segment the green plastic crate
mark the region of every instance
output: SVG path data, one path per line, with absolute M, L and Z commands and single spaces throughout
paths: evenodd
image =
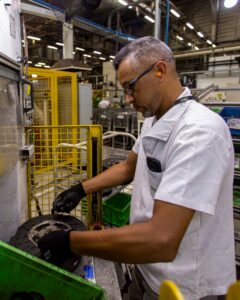
M 44 298 L 46 300 L 60 299 L 63 300 L 106 300 L 104 292 L 101 287 L 86 280 L 78 276 L 61 269 L 37 258 L 5 243 L 0 240 L 0 300 L 9 300 L 14 293 L 25 292 L 29 293 L 32 292 L 40 293 Z
M 240 192 L 236 191 L 234 191 L 233 194 L 233 202 L 234 206 L 239 206 L 240 208 Z
M 128 224 L 129 220 L 130 210 L 131 195 L 124 193 L 119 193 L 117 194 L 111 198 L 103 202 L 103 221 L 117 226 L 122 226 Z

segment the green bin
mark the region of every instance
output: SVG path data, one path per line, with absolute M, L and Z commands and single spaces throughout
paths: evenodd
M 119 193 L 104 202 L 103 203 L 103 221 L 117 226 L 122 226 L 128 224 L 129 220 L 130 210 L 131 195 L 124 193 Z
M 78 276 L 61 269 L 53 265 L 20 250 L 1 241 L 0 242 L 0 300 L 10 300 L 12 295 L 16 293 L 38 293 L 46 300 L 105 300 L 106 298 L 103 289 L 99 286 L 88 281 Z
M 233 205 L 239 207 L 240 207 L 240 192 L 238 191 L 233 191 Z

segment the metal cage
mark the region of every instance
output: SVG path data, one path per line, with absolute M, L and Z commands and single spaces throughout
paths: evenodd
M 28 165 L 28 182 L 29 216 L 30 218 L 35 216 L 49 214 L 51 211 L 53 201 L 59 193 L 88 178 L 91 178 L 101 171 L 102 167 L 102 129 L 100 125 L 78 125 L 74 126 L 35 126 L 26 128 L 26 137 L 27 143 L 34 145 L 34 154 Z M 95 200 L 94 207 L 92 206 L 93 200 L 91 195 L 81 201 L 81 203 L 72 213 L 90 226 L 96 219 L 101 219 L 101 195 L 97 194 L 97 208 Z

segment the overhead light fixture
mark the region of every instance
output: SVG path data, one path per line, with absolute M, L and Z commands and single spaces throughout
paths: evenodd
M 72 53 L 75 54 L 77 53 L 73 51 Z
M 83 54 L 83 56 L 91 58 L 92 56 L 88 54 Z
M 179 40 L 183 41 L 183 38 L 182 37 L 177 35 L 176 38 Z
M 238 0 L 225 0 L 224 2 L 224 6 L 227 8 L 232 8 L 233 7 L 237 4 Z
M 63 47 L 65 45 L 63 43 L 57 42 L 55 44 Z
M 94 55 L 95 54 L 101 55 L 102 53 L 98 51 L 93 51 Z
M 28 64 L 32 64 L 32 61 L 27 61 Z
M 126 1 L 122 0 L 118 0 L 119 3 L 125 6 L 129 5 L 128 4 Z
M 196 45 L 194 48 L 195 50 L 199 50 L 199 49 Z
M 188 27 L 191 29 L 194 29 L 194 27 L 191 23 L 187 22 L 186 25 Z
M 188 46 L 190 46 L 191 48 L 192 44 L 193 43 L 188 42 Z
M 149 21 L 149 22 L 154 23 L 155 23 L 155 20 L 152 18 L 146 15 L 143 17 Z
M 212 45 L 212 42 L 209 40 L 207 40 L 207 43 L 210 45 Z
M 54 46 L 48 45 L 47 48 L 54 49 L 54 50 L 58 50 L 58 48 Z
M 49 65 L 45 65 L 44 68 L 50 68 L 50 66 Z
M 40 41 L 42 39 L 37 37 L 31 36 L 27 36 L 28 39 L 37 40 L 35 41 Z
M 217 46 L 214 44 L 212 44 L 212 47 L 215 48 Z
M 37 67 L 42 67 L 42 65 L 37 64 L 33 65 Z
M 113 59 L 116 57 L 112 55 L 108 56 Z
M 202 38 L 204 37 L 203 33 L 199 32 L 197 32 L 197 35 Z
M 134 6 L 130 5 L 129 4 L 128 9 L 132 9 L 133 7 Z
M 39 76 L 36 74 L 32 74 L 31 77 L 33 78 L 37 78 Z
M 41 66 L 47 65 L 45 63 L 41 62 L 39 62 L 38 65 L 43 65 Z
M 85 49 L 77 47 L 74 49 L 81 51 L 85 51 Z
M 176 10 L 172 9 L 170 9 L 170 12 L 175 16 L 178 18 L 180 17 L 180 15 Z
M 107 59 L 103 57 L 99 57 L 100 60 L 105 60 Z

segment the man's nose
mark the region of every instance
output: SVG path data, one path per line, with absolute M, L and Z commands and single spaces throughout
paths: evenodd
M 132 104 L 130 103 L 134 102 L 135 99 L 134 98 L 132 95 L 125 94 L 125 102 L 128 104 Z

